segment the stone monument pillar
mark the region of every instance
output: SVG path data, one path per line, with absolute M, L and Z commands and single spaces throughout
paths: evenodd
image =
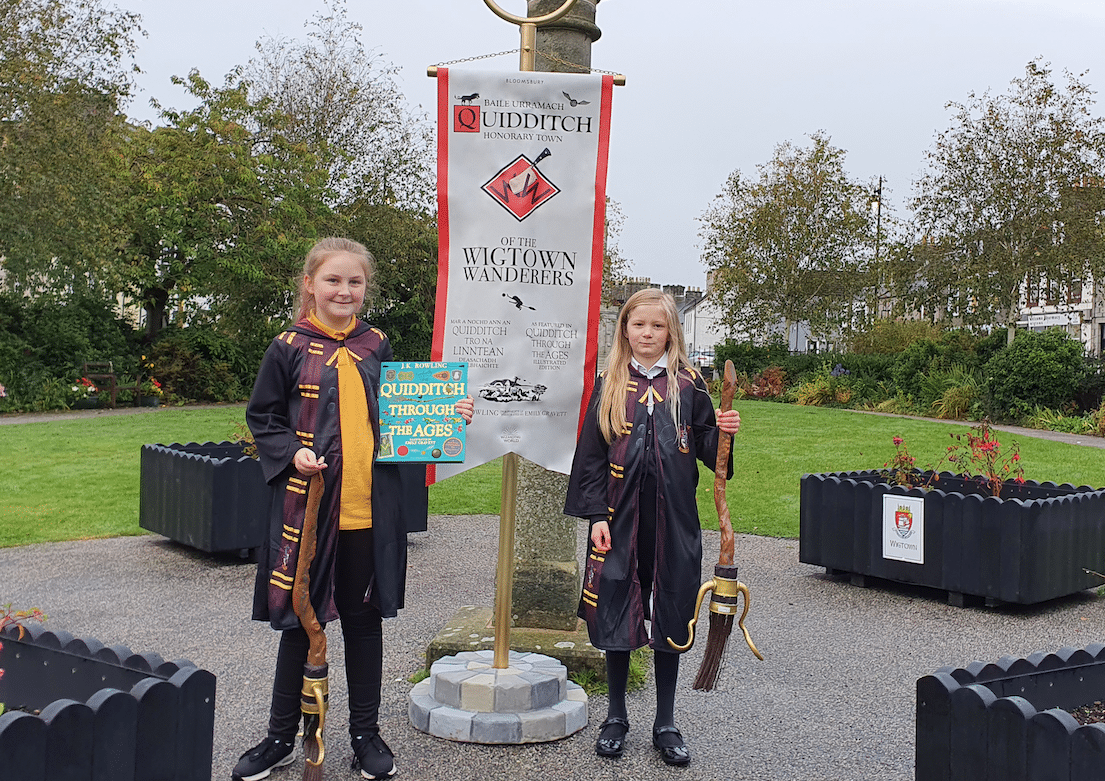
M 591 60 L 591 45 L 601 37 L 601 31 L 595 24 L 596 10 L 599 0 L 577 0 L 570 12 L 560 20 L 538 28 L 537 35 L 537 52 L 535 70 L 551 72 L 589 72 Z M 528 17 L 534 17 L 552 12 L 561 5 L 561 0 L 528 0 Z

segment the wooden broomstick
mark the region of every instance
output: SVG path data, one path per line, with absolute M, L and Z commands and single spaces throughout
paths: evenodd
M 737 622 L 749 647 L 758 659 L 764 658 L 756 647 L 743 623 L 751 605 L 748 587 L 737 580 L 737 568 L 734 564 L 735 540 L 725 493 L 732 436 L 719 431 L 713 494 L 719 520 L 720 540 L 720 554 L 713 579 L 703 584 L 698 593 L 694 616 L 688 624 L 688 641 L 684 646 L 677 645 L 668 637 L 668 643 L 677 650 L 684 651 L 690 648 L 694 641 L 694 628 L 705 594 L 711 591 L 709 634 L 702 664 L 693 684 L 693 689 L 711 691 L 716 684 L 725 647 L 731 633 L 740 594 L 744 594 L 744 609 Z M 732 361 L 725 362 L 720 408 L 722 412 L 731 410 L 736 388 L 736 373 Z
M 323 731 L 328 698 L 328 666 L 326 660 L 326 634 L 316 616 L 309 597 L 310 579 L 309 569 L 315 556 L 317 544 L 317 520 L 324 484 L 321 473 L 317 472 L 311 477 L 292 594 L 293 609 L 308 635 L 309 647 L 304 673 L 301 695 L 301 709 L 303 713 L 303 739 L 305 758 L 303 781 L 321 781 L 324 756 Z

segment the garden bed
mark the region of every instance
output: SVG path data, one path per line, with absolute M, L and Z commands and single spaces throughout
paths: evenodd
M 951 603 L 963 605 L 965 596 L 981 597 L 989 604 L 1006 603 L 1033 604 L 1101 585 L 1101 578 L 1085 570 L 1105 572 L 1105 490 L 1034 482 L 1004 485 L 1000 499 L 986 494 L 976 481 L 943 472 L 932 491 L 889 485 L 878 471 L 804 475 L 801 481 L 799 555 L 801 562 L 825 567 L 831 574 L 852 574 L 860 584 L 865 576 L 945 590 Z
M 30 624 L 20 640 L 18 627 L 9 627 L 0 632 L 0 670 L 0 699 L 9 710 L 0 717 L 0 754 L 3 758 L 3 777 L 25 781 L 57 781 L 61 779 L 110 779 L 114 781 L 148 781 L 171 778 L 175 781 L 211 781 L 216 677 L 184 660 L 167 662 L 155 653 L 136 655 L 124 646 L 107 647 L 93 639 L 76 639 L 64 632 L 49 632 Z
M 918 680 L 916 691 L 916 781 L 978 781 L 988 779 L 1007 781 L 1086 781 L 1105 778 L 1105 725 L 1095 723 L 1081 726 L 1069 712 L 1105 698 L 1105 645 L 1094 644 L 1082 649 L 1064 648 L 1055 653 L 1038 653 L 1025 658 L 1004 657 L 993 663 L 974 662 L 966 668 L 945 667 Z

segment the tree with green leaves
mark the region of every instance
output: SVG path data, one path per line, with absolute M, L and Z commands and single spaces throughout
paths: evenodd
M 348 19 L 344 0 L 328 0 L 326 12 L 314 15 L 306 24 L 306 40 L 264 38 L 256 44 L 257 55 L 244 70 L 253 98 L 266 101 L 284 120 L 286 138 L 304 145 L 315 157 L 327 177 L 327 191 L 332 212 L 326 222 L 317 226 L 320 232 L 348 236 L 362 242 L 375 256 L 378 268 L 376 293 L 372 299 L 372 321 L 388 333 L 398 358 L 426 361 L 430 353 L 435 298 L 437 253 L 433 129 L 426 117 L 408 106 L 395 81 L 396 68 L 361 43 L 362 26 Z
M 97 0 L 0 0 L 0 137 L 0 255 L 7 284 L 32 295 L 120 289 L 112 262 L 123 235 L 120 210 L 121 147 L 128 130 L 120 111 L 133 90 L 135 39 L 141 32 L 138 15 L 104 6 Z
M 346 233 L 365 243 L 376 258 L 375 290 L 369 302 L 372 312 L 368 319 L 389 336 L 397 360 L 429 360 L 432 342 L 437 274 L 437 225 L 432 216 L 391 206 L 358 202 L 339 215 L 346 223 Z
M 966 102 L 947 104 L 954 112 L 951 128 L 937 135 L 934 147 L 927 153 L 928 169 L 917 184 L 913 206 L 921 239 L 906 255 L 916 271 L 902 291 L 914 304 L 969 324 L 1003 324 L 1009 329 L 1010 339 L 1021 310 L 1023 286 L 1069 284 L 1092 274 L 1098 279 L 1105 278 L 1105 245 L 1100 234 L 1099 219 L 1105 204 L 1105 124 L 1092 114 L 1093 92 L 1080 78 L 1065 72 L 1065 85 L 1057 85 L 1048 64 L 1035 60 L 1028 63 L 1023 77 L 1014 79 L 1007 94 L 970 94 Z
M 833 146 L 826 134 L 814 133 L 807 148 L 788 142 L 778 145 L 770 162 L 758 166 L 759 176 L 755 180 L 736 171 L 729 176 L 724 190 L 700 217 L 704 261 L 711 273 L 711 292 L 727 324 L 752 334 L 763 333 L 783 320 L 789 333 L 791 325 L 805 321 L 814 332 L 827 333 L 850 326 L 863 309 L 857 305 L 869 285 L 868 273 L 874 245 L 874 224 L 869 207 L 871 188 L 849 178 L 844 169 L 845 151 Z
M 127 146 L 129 240 L 122 254 L 128 288 L 147 312 L 147 337 L 152 338 L 166 325 L 169 309 L 184 313 L 184 321 L 207 321 L 217 314 L 222 328 L 247 330 L 273 318 L 284 318 L 291 309 L 291 284 L 301 271 L 302 258 L 315 237 L 314 229 L 330 220 L 325 173 L 312 153 L 283 134 L 284 115 L 273 111 L 269 101 L 251 101 L 247 84 L 230 75 L 223 87 L 213 87 L 194 71 L 185 79 L 173 79 L 200 102 L 196 108 L 186 111 L 163 110 L 163 125 L 153 129 L 133 128 Z

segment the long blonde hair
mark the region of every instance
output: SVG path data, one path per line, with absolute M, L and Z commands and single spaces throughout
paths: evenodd
M 625 400 L 629 378 L 629 365 L 632 353 L 627 334 L 628 320 L 636 308 L 650 305 L 659 306 L 665 314 L 668 328 L 668 342 L 666 346 L 668 388 L 667 403 L 672 419 L 678 426 L 679 414 L 679 396 L 677 375 L 681 368 L 690 364 L 684 344 L 684 337 L 674 298 L 661 290 L 652 288 L 638 291 L 629 298 L 619 314 L 614 342 L 608 358 L 599 405 L 598 418 L 600 430 L 608 444 L 623 434 L 627 422 Z
M 303 274 L 300 278 L 296 300 L 298 301 L 296 322 L 305 319 L 315 307 L 315 297 L 306 289 L 306 278 L 313 278 L 323 264 L 334 255 L 341 253 L 348 253 L 358 258 L 365 273 L 366 293 L 367 304 L 367 292 L 372 290 L 375 277 L 375 260 L 365 246 L 353 240 L 337 237 L 327 237 L 317 241 L 308 253 L 304 263 Z

